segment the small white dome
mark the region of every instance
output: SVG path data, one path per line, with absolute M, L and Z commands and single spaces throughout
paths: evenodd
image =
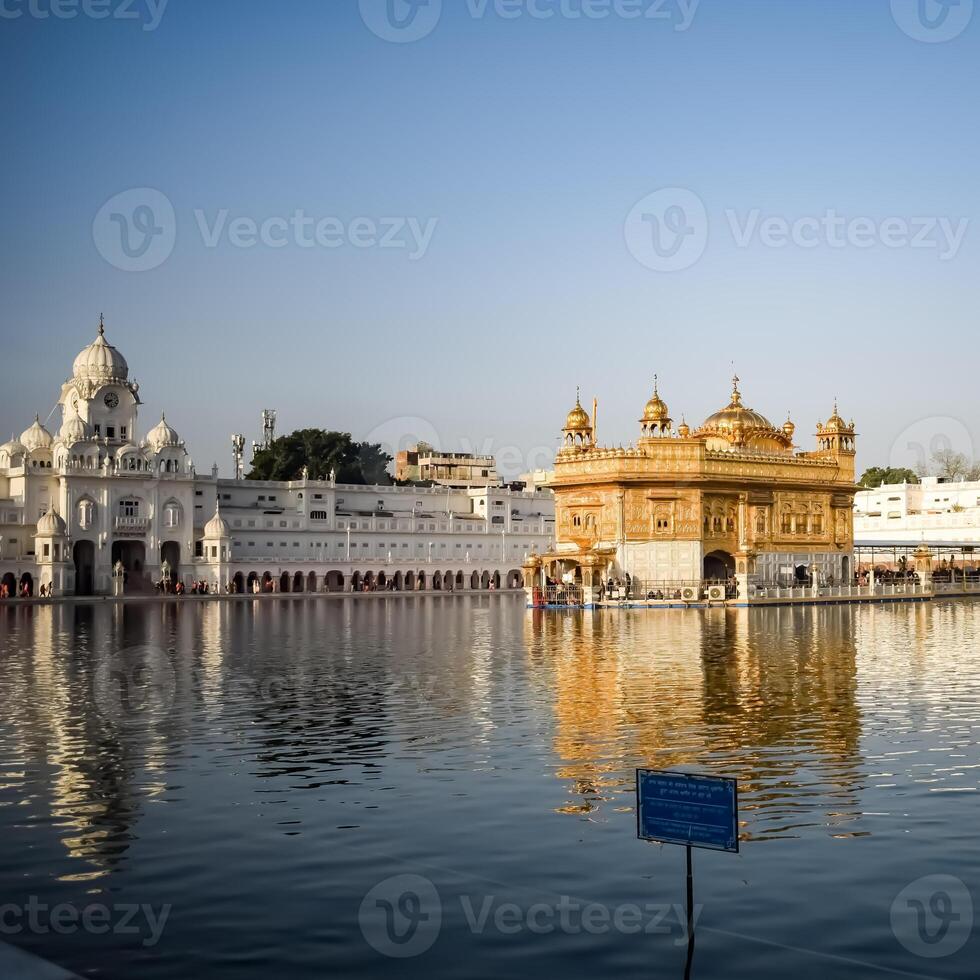
M 220 514 L 220 504 L 217 504 L 214 515 L 206 525 L 204 531 L 204 537 L 210 539 L 231 537 L 231 529 L 229 525 Z
M 42 516 L 37 525 L 37 533 L 40 535 L 48 535 L 63 536 L 67 534 L 67 527 L 65 521 L 51 506 L 48 511 Z
M 66 445 L 71 446 L 77 443 L 89 440 L 91 436 L 88 426 L 80 416 L 75 415 L 67 418 L 60 429 L 59 436 L 60 441 Z
M 162 448 L 170 446 L 180 446 L 181 442 L 178 434 L 166 421 L 165 412 L 161 416 L 161 420 L 147 435 L 146 442 L 154 452 L 159 452 Z
M 23 455 L 27 453 L 27 448 L 11 434 L 11 439 L 0 447 L 0 451 L 6 452 L 11 458 L 16 455 Z
M 73 375 L 76 379 L 103 382 L 113 380 L 126 380 L 128 376 L 128 364 L 119 351 L 104 339 L 104 324 L 100 321 L 99 334 L 95 341 L 79 353 L 74 362 Z
M 53 442 L 53 438 L 50 432 L 40 423 L 38 414 L 36 415 L 33 424 L 20 435 L 20 442 L 28 451 L 32 452 L 37 449 L 50 448 Z

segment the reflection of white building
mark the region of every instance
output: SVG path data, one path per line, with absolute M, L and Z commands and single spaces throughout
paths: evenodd
M 183 441 L 164 416 L 141 440 L 138 435 L 139 386 L 129 379 L 127 360 L 106 340 L 101 323 L 97 338 L 76 357 L 71 378 L 61 387 L 61 425 L 54 434 L 37 419 L 19 437 L 0 446 L 0 575 L 12 592 L 22 584 L 53 584 L 58 593 L 111 593 L 114 568 L 125 568 L 127 591 L 147 591 L 169 565 L 173 579 L 248 586 L 251 579 L 285 591 L 343 589 L 366 582 L 396 582 L 401 588 L 476 588 L 512 584 L 527 552 L 548 550 L 553 544 L 554 506 L 550 493 L 517 493 L 494 487 L 464 489 L 348 486 L 306 479 L 285 483 L 226 480 L 197 474 Z
M 943 483 L 934 477 L 926 477 L 918 484 L 884 485 L 876 489 L 861 491 L 855 495 L 854 536 L 858 544 L 884 543 L 916 545 L 923 541 L 930 543 L 973 544 L 980 546 L 980 482 Z

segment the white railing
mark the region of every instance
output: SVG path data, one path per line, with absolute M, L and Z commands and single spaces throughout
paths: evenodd
M 122 516 L 115 517 L 115 529 L 118 531 L 125 531 L 143 533 L 148 529 L 149 523 L 149 519 L 144 517 Z

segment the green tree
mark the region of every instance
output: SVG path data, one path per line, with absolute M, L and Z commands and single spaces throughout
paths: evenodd
M 908 468 L 876 467 L 870 467 L 862 476 L 859 482 L 862 487 L 873 489 L 885 484 L 920 483 L 919 476 L 912 470 Z
M 301 479 L 305 468 L 310 479 L 327 480 L 334 471 L 338 483 L 391 485 L 392 480 L 386 469 L 393 459 L 377 444 L 353 442 L 350 434 L 318 429 L 302 429 L 276 439 L 269 448 L 257 450 L 246 478 L 253 480 L 291 481 Z

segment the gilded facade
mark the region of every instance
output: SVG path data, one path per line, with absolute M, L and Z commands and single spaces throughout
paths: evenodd
M 720 582 L 745 594 L 756 586 L 848 583 L 851 577 L 853 542 L 852 511 L 855 486 L 855 425 L 839 416 L 836 405 L 828 421 L 817 424 L 815 449 L 803 451 L 794 444 L 795 424 L 789 420 L 777 428 L 764 416 L 745 405 L 736 376 L 728 404 L 693 429 L 683 420 L 676 427 L 657 385 L 641 416 L 638 442 L 627 448 L 602 447 L 597 438 L 595 402 L 591 416 L 578 400 L 566 419 L 552 483 L 556 504 L 556 549 L 552 554 L 531 557 L 528 566 L 529 580 L 543 586 L 546 580 L 573 582 L 588 591 L 609 579 L 630 579 L 649 589 Z

